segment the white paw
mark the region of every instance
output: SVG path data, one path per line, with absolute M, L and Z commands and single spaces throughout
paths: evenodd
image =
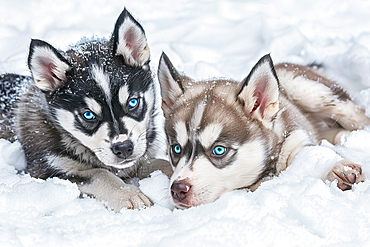
M 356 184 L 365 180 L 365 175 L 363 174 L 361 166 L 352 162 L 345 160 L 340 160 L 342 161 L 337 162 L 327 175 L 325 179 L 326 180 L 331 181 L 338 180 L 337 187 L 342 190 L 347 190 L 351 189 L 353 184 Z
M 122 187 L 116 193 L 112 193 L 112 197 L 110 199 L 109 198 L 107 203 L 109 207 L 118 212 L 122 209 L 124 208 L 131 209 L 141 209 L 147 207 L 151 207 L 152 203 L 148 197 L 147 197 L 136 187 L 135 186 L 126 184 Z

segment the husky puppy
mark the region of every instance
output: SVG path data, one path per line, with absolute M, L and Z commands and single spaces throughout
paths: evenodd
M 342 135 L 370 124 L 370 119 L 365 116 L 363 110 L 357 108 L 344 90 L 311 68 L 292 64 L 281 64 L 274 66 L 269 54 L 262 57 L 243 81 L 239 82 L 227 80 L 210 80 L 195 82 L 191 79 L 177 72 L 167 56 L 163 53 L 160 61 L 158 73 L 163 101 L 162 105 L 166 120 L 165 125 L 170 159 L 174 172 L 170 181 L 170 193 L 174 204 L 179 208 L 186 208 L 215 201 L 225 192 L 241 188 L 255 190 L 266 177 L 277 174 L 289 166 L 297 153 L 305 146 L 318 144 L 319 140 L 326 139 L 337 145 Z M 324 175 L 323 179 L 338 180 L 338 187 L 343 190 L 351 188 L 352 184 L 363 181 L 365 177 L 362 173 L 361 166 L 348 161 L 342 160 L 336 164 L 330 172 Z
M 137 208 L 151 205 L 150 200 L 134 186 L 126 183 L 122 180 L 134 175 L 138 166 L 151 158 L 159 145 L 157 132 L 160 125 L 160 102 L 152 76 L 149 65 L 150 53 L 143 28 L 125 8 L 117 20 L 110 40 L 99 40 L 83 42 L 65 52 L 59 51 L 44 41 L 33 39 L 30 45 L 28 65 L 32 75 L 28 87 L 16 103 L 15 116 L 15 132 L 25 152 L 27 163 L 27 172 L 34 177 L 44 179 L 56 177 L 76 182 L 82 194 L 90 195 L 98 200 L 106 202 L 108 206 L 117 211 L 123 208 Z M 14 78 L 14 74 L 0 78 Z

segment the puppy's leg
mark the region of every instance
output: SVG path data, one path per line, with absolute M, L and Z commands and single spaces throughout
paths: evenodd
M 282 144 L 276 165 L 276 173 L 278 174 L 287 168 L 293 161 L 295 157 L 305 146 L 312 145 L 313 142 L 307 131 L 300 129 L 292 132 L 285 140 Z M 262 183 L 271 179 L 271 176 L 263 179 L 257 183 L 247 188 L 254 192 Z M 275 157 L 271 157 L 269 158 L 275 159 Z
M 168 177 L 170 178 L 172 176 L 173 172 L 171 165 L 172 164 L 168 161 L 163 159 L 148 159 L 150 160 L 145 160 L 143 164 L 142 163 L 139 167 L 137 175 L 138 178 L 141 179 L 148 177 L 151 173 L 157 170 L 159 170 Z
M 276 172 L 277 174 L 286 169 L 293 161 L 296 155 L 306 146 L 312 145 L 314 144 L 309 134 L 304 130 L 300 129 L 292 132 L 285 140 L 282 144 L 276 165 Z M 255 191 L 263 182 L 271 179 L 268 177 L 249 187 L 248 187 L 251 191 Z M 275 157 L 271 157 L 269 158 L 275 159 Z
M 112 173 L 104 169 L 91 169 L 89 170 L 79 171 L 74 173 L 74 175 L 83 178 L 88 178 L 86 182 L 79 183 L 78 186 L 81 192 L 86 194 L 91 195 L 95 198 L 100 201 L 106 202 L 111 208 L 118 212 L 123 208 L 133 209 L 142 208 L 146 206 L 150 206 L 151 202 L 137 187 L 124 183 L 120 178 L 116 176 Z
M 354 104 L 349 95 L 336 83 L 324 77 L 311 68 L 304 66 L 289 64 L 280 64 L 276 66 L 281 85 L 288 98 L 304 112 L 314 122 L 318 123 L 324 121 L 328 126 L 321 125 L 317 126 L 319 133 L 318 139 L 327 139 L 334 144 L 338 143 L 342 134 L 350 133 L 341 130 L 354 131 L 352 130 L 362 129 L 366 126 L 370 125 L 370 119 L 365 115 L 365 111 Z M 329 131 L 328 134 L 324 132 Z
M 278 161 L 276 167 L 276 169 L 278 173 L 286 169 L 292 162 L 294 158 L 303 147 L 314 144 L 311 138 L 308 133 L 304 130 L 299 129 L 301 130 L 296 130 L 294 131 L 287 137 L 282 145 Z
M 319 137 L 321 140 L 324 139 L 328 140 L 331 143 L 335 145 L 339 143 L 341 139 L 342 136 L 348 136 L 351 132 L 351 131 L 343 129 L 344 128 L 333 128 L 335 129 L 331 129 L 323 131 L 319 133 Z
M 338 100 L 334 101 L 334 95 L 333 98 L 333 105 L 323 106 L 319 114 L 327 118 L 331 118 L 335 122 L 339 124 L 344 129 L 352 131 L 353 130 L 362 129 L 366 126 L 370 125 L 370 119 L 365 115 L 365 111 L 363 109 L 359 109 L 351 100 L 346 101 L 342 101 Z
M 337 186 L 342 190 L 347 190 L 351 189 L 353 184 L 356 184 L 365 180 L 365 175 L 363 174 L 361 166 L 347 160 L 342 160 L 338 162 L 334 165 L 334 167 L 329 171 L 330 172 L 321 179 L 324 181 L 332 181 L 337 180 L 338 182 Z

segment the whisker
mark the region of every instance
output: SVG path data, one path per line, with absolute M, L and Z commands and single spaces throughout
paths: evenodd
M 161 145 L 156 144 L 152 143 L 151 145 L 157 148 L 157 150 L 160 150 L 166 153 L 167 153 L 167 148 L 166 148 Z

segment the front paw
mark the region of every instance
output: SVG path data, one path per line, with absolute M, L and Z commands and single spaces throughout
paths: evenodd
M 152 203 L 148 197 L 147 197 L 136 187 L 135 186 L 127 184 L 120 188 L 120 189 L 116 195 L 115 198 L 110 198 L 112 199 L 108 201 L 108 206 L 112 208 L 113 210 L 118 212 L 122 209 L 124 208 L 129 209 L 141 209 L 147 207 L 151 207 Z
M 337 162 L 331 170 L 327 175 L 325 179 L 326 180 L 333 182 L 331 181 L 338 180 L 337 187 L 340 189 L 344 191 L 344 190 L 348 190 L 352 188 L 353 184 L 356 184 L 365 180 L 365 175 L 363 174 L 361 166 L 352 162 L 345 160 L 340 160 L 342 161 Z

